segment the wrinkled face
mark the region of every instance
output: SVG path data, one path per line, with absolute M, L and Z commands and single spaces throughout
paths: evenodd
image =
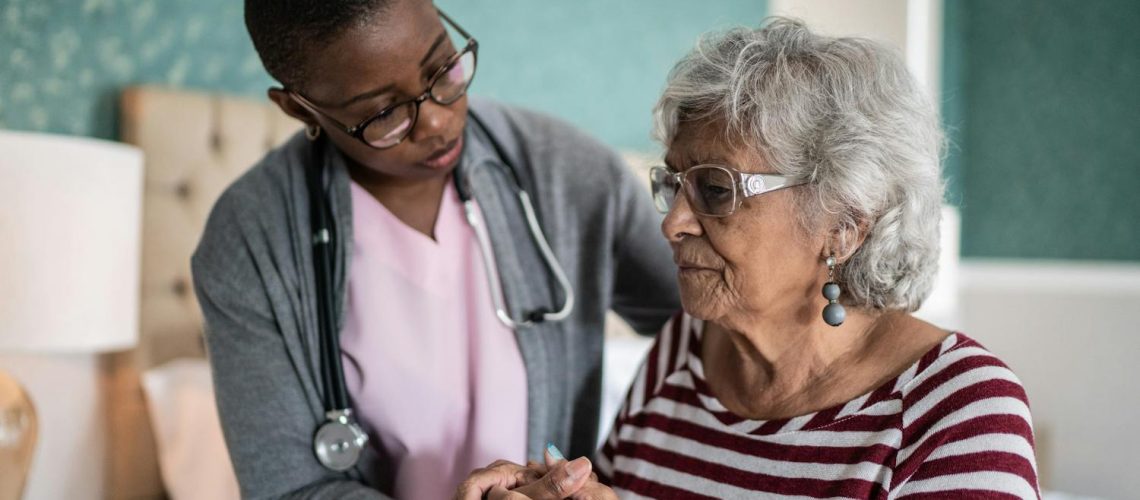
M 304 58 L 311 76 L 302 92 L 322 111 L 343 125 L 353 127 L 389 105 L 420 96 L 426 89 L 430 79 L 461 48 L 455 46 L 430 0 L 396 0 L 373 23 L 348 30 L 329 44 L 312 49 Z M 308 113 L 342 152 L 372 173 L 398 179 L 425 179 L 448 174 L 458 162 L 462 145 L 462 135 L 466 121 L 467 101 L 465 96 L 448 105 L 440 105 L 428 99 L 420 105 L 418 118 L 409 136 L 396 146 L 381 150 L 373 149 L 340 130 L 325 117 L 314 113 Z
M 799 224 L 794 202 L 795 190 L 804 187 L 794 187 L 747 198 L 733 214 L 720 218 L 696 215 L 681 193 L 662 223 L 662 231 L 673 248 L 684 309 L 691 315 L 704 320 L 735 324 L 764 317 L 811 321 L 819 317 L 820 288 L 826 277 L 826 269 L 821 258 L 825 237 L 806 234 Z M 734 148 L 723 139 L 720 126 L 703 122 L 682 123 L 666 155 L 666 165 L 679 173 L 698 164 L 717 164 L 729 166 L 745 173 L 779 173 L 767 165 L 760 156 L 743 148 Z

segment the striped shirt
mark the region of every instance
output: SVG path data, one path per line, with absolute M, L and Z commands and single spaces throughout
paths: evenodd
M 876 389 L 845 404 L 798 417 L 764 421 L 743 419 L 730 412 L 716 399 L 706 382 L 700 358 L 702 322 L 680 314 L 665 326 L 643 364 L 596 462 L 596 470 L 622 498 L 962 498 L 1039 498 L 1033 436 L 1027 398 L 1021 384 L 1009 368 L 977 342 L 959 333 L 952 334 L 899 376 Z

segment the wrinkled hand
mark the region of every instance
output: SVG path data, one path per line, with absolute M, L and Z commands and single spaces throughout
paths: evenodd
M 568 497 L 574 500 L 617 500 L 617 496 L 615 492 L 607 486 L 601 484 L 596 474 L 591 472 L 587 481 L 575 492 Z M 541 476 L 545 475 L 559 465 L 567 462 L 564 460 L 557 460 L 551 457 L 550 453 L 544 453 L 545 464 L 539 464 L 535 462 L 528 462 L 527 468 Z M 577 460 L 584 460 L 583 457 Z
M 530 468 L 503 460 L 497 461 L 485 468 L 474 470 L 458 488 L 454 500 L 521 500 L 525 499 L 546 500 L 558 500 L 566 498 L 579 498 L 574 495 L 584 486 L 597 476 L 591 475 L 591 463 L 584 457 L 571 461 L 554 461 L 548 455 L 547 460 L 550 465 L 541 472 L 536 468 Z

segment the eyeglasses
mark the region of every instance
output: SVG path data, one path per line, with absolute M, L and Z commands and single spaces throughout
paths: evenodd
M 417 97 L 390 105 L 352 127 L 344 125 L 319 108 L 297 91 L 290 90 L 291 94 L 307 107 L 323 116 L 338 127 L 345 133 L 376 149 L 385 149 L 393 147 L 402 142 L 415 127 L 418 117 L 421 103 L 429 99 L 438 104 L 446 106 L 455 102 L 464 96 L 473 79 L 476 67 L 478 42 L 443 12 L 437 8 L 440 17 L 466 39 L 466 46 L 448 59 L 444 65 L 434 73 L 423 93 Z
M 705 164 L 691 167 L 682 172 L 676 172 L 667 167 L 659 166 L 651 168 L 650 177 L 654 202 L 658 211 L 665 213 L 670 211 L 681 187 L 694 212 L 700 215 L 712 217 L 725 217 L 735 212 L 746 198 L 763 194 L 785 188 L 806 184 L 806 180 L 795 181 L 787 176 L 772 174 L 760 174 L 742 173 L 730 167 L 719 165 Z

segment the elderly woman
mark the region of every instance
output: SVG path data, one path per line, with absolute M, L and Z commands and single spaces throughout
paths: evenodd
M 673 248 L 684 309 L 658 336 L 597 459 L 596 471 L 613 491 L 582 477 L 582 462 L 555 465 L 542 483 L 545 466 L 524 469 L 500 463 L 474 474 L 467 485 L 507 496 L 509 488 L 540 480 L 513 493 L 533 496 L 595 496 L 736 498 L 754 496 L 889 498 L 908 497 L 1038 497 L 1032 430 L 1026 395 L 1014 374 L 997 358 L 964 334 L 949 332 L 911 316 L 930 291 L 937 265 L 942 184 L 939 169 L 941 136 L 934 112 L 896 54 L 868 40 L 817 36 L 800 23 L 777 18 L 759 30 L 739 29 L 705 40 L 674 69 L 657 109 L 658 136 L 667 147 L 666 166 L 651 171 L 657 207 L 667 213 L 661 229 Z

